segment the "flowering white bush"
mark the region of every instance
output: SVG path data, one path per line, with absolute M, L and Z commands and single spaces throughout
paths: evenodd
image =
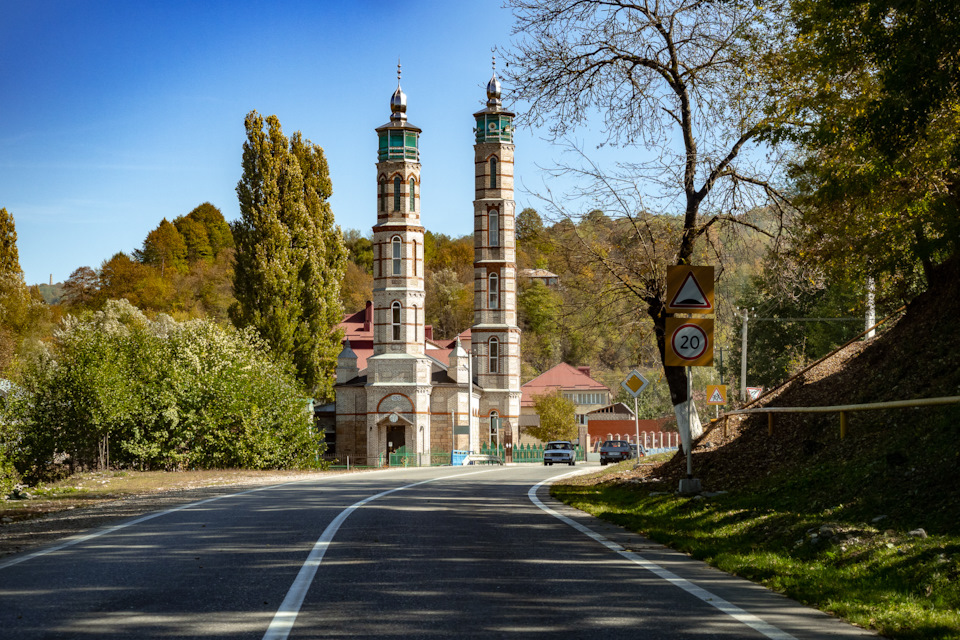
M 312 465 L 323 448 L 322 439 L 312 432 L 308 400 L 289 368 L 276 362 L 252 331 L 236 331 L 203 319 L 178 323 L 166 315 L 152 321 L 125 300 L 107 302 L 103 310 L 82 318 L 66 317 L 49 345 L 24 365 L 19 376 L 23 391 L 12 407 L 23 431 L 19 459 L 21 469 L 41 476 L 60 455 L 75 465 L 114 464 L 147 468 L 243 467 L 248 468 L 302 467 Z

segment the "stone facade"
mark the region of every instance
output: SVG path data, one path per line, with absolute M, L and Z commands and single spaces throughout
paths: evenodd
M 391 120 L 377 129 L 379 144 L 377 168 L 377 224 L 373 227 L 374 279 L 372 310 L 372 352 L 361 367 L 348 339 L 338 359 L 336 393 L 336 455 L 342 459 L 349 456 L 357 464 L 384 465 L 388 454 L 402 447 L 421 456 L 421 463 L 428 464 L 430 453 L 461 449 L 478 450 L 481 443 L 507 435 L 495 430 L 506 430 L 515 442 L 520 411 L 520 331 L 517 325 L 513 181 L 513 114 L 501 108 L 499 82 L 494 74 L 487 88 L 487 108 L 476 114 L 474 230 L 475 312 L 468 347 L 474 358 L 473 378 L 470 382 L 470 360 L 460 338 L 446 348 L 431 340 L 424 323 L 423 228 L 420 223 L 420 188 L 419 137 L 421 130 L 406 121 L 406 98 L 399 86 L 391 99 Z

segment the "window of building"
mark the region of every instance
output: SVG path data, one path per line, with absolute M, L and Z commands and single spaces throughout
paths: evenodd
M 414 276 L 418 275 L 418 247 L 417 243 L 414 239 L 412 242 L 412 271 Z
M 495 336 L 489 339 L 489 348 L 488 352 L 489 362 L 489 373 L 497 373 L 499 370 L 498 363 L 499 365 L 499 341 Z
M 499 279 L 497 273 L 491 273 L 488 278 L 488 289 L 489 309 L 497 309 L 499 300 Z
M 396 301 L 392 303 L 392 318 L 391 322 L 392 326 L 392 339 L 396 341 L 401 339 L 401 307 L 400 302 Z
M 401 180 L 399 176 L 394 177 L 394 204 L 393 211 L 400 211 L 401 207 Z
M 409 193 L 410 207 L 409 205 L 410 212 L 416 212 L 416 205 L 415 201 L 416 193 L 416 186 L 415 179 L 411 178 L 409 182 Z
M 495 437 L 498 434 L 500 426 L 500 418 L 498 412 L 494 409 L 490 414 L 490 431 L 491 437 Z
M 494 190 L 497 186 L 497 159 L 495 156 L 490 158 L 489 163 L 489 188 Z
M 402 259 L 402 244 L 399 235 L 392 238 L 392 251 L 393 275 L 401 275 Z
M 492 210 L 488 213 L 489 223 L 489 234 L 488 243 L 490 247 L 495 247 L 499 246 L 499 237 L 500 229 L 499 220 L 500 216 L 498 210 Z
M 384 178 L 381 178 L 379 182 L 378 209 L 381 212 L 385 211 L 386 195 L 386 182 Z

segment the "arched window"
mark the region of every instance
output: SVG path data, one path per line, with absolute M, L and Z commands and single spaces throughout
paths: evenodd
M 416 184 L 415 179 L 411 177 L 409 182 L 409 186 L 410 212 L 416 212 Z
M 489 339 L 488 359 L 489 365 L 487 370 L 491 373 L 498 373 L 499 369 L 499 341 L 495 336 Z
M 381 178 L 379 182 L 378 211 L 384 212 L 386 207 L 386 182 L 384 178 Z
M 412 240 L 412 272 L 414 276 L 418 275 L 418 246 L 416 240 Z
M 401 337 L 401 304 L 397 301 L 392 302 L 392 316 L 391 320 L 392 330 L 392 339 L 397 342 Z
M 492 410 L 490 414 L 490 430 L 491 436 L 495 436 L 498 434 L 500 425 L 500 419 L 499 414 L 496 410 Z
M 488 228 L 488 243 L 490 247 L 495 247 L 499 246 L 500 227 L 499 222 L 500 218 L 498 210 L 491 210 L 488 214 L 489 221 Z
M 394 177 L 394 204 L 393 211 L 400 211 L 401 205 L 401 180 L 399 176 Z
M 497 158 L 494 156 L 489 159 L 489 188 L 494 190 L 497 186 Z
M 489 309 L 497 309 L 499 300 L 499 279 L 497 273 L 490 273 L 488 279 L 488 289 Z
M 393 266 L 392 271 L 393 275 L 401 275 L 402 259 L 402 243 L 399 236 L 394 236 L 392 240 L 392 262 Z

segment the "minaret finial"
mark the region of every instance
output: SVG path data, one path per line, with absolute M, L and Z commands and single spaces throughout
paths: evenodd
M 487 102 L 488 108 L 500 108 L 501 104 L 500 100 L 501 94 L 501 86 L 496 74 L 496 64 L 495 47 L 491 47 L 492 59 L 492 76 L 487 86 L 487 92 L 488 100 Z
M 401 122 L 406 120 L 406 97 L 402 90 L 400 85 L 401 75 L 401 65 L 400 60 L 398 57 L 397 71 L 398 85 L 396 90 L 391 98 L 391 121 L 396 121 Z

